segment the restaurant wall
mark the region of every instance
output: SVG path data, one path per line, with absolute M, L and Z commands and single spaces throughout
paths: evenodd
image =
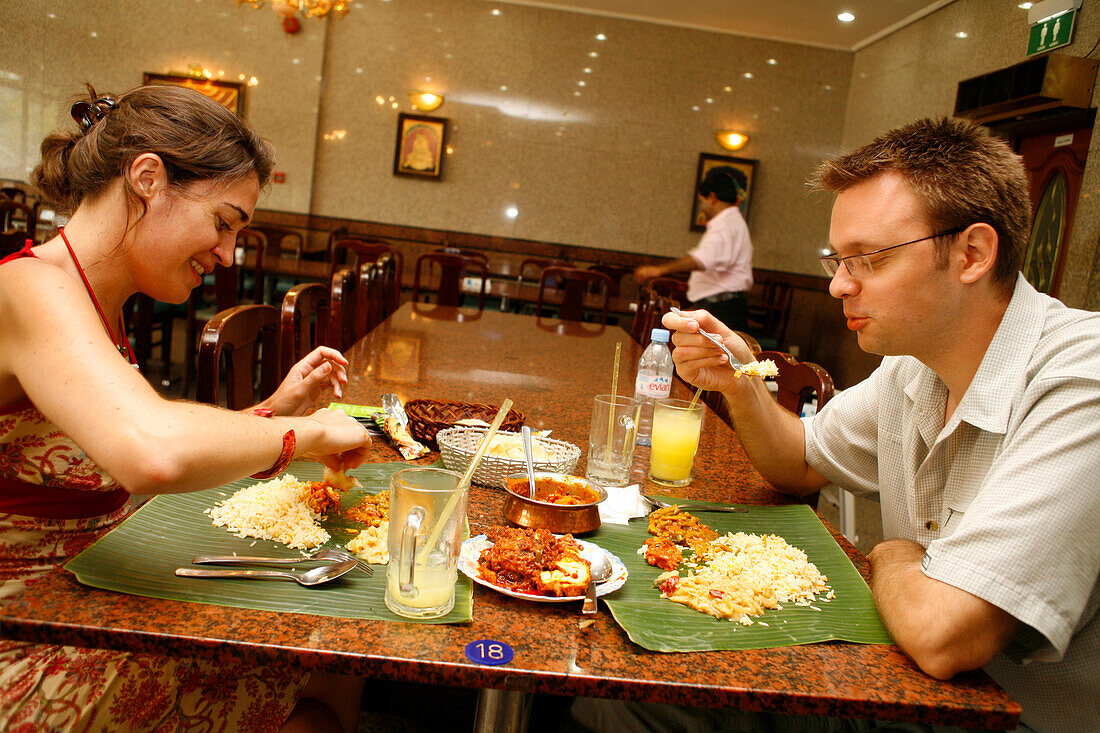
M 813 273 L 817 245 L 827 226 L 827 204 L 805 200 L 803 183 L 820 158 L 838 148 L 852 54 L 627 20 L 475 0 L 395 0 L 362 6 L 329 26 L 320 127 L 330 137 L 319 142 L 313 209 L 318 214 L 669 256 L 681 256 L 700 236 L 688 228 L 699 152 L 724 153 L 714 139 L 717 128 L 747 132 L 751 142 L 735 156 L 760 160 L 749 214 L 758 267 Z M 392 172 L 397 112 L 408 111 L 407 91 L 423 89 L 444 94 L 446 102 L 432 115 L 449 119 L 452 153 L 446 157 L 441 181 L 395 177 Z
M 238 7 L 234 0 L 117 0 L 105 4 L 76 0 L 7 0 L 0 41 L 0 178 L 26 180 L 43 135 L 68 121 L 70 98 L 86 79 L 102 90 L 120 91 L 140 83 L 142 72 L 183 71 L 193 63 L 235 80 L 242 74 L 259 82 L 246 90 L 245 116 L 275 144 L 285 181 L 264 193 L 260 208 L 677 257 L 698 240 L 689 225 L 699 152 L 724 153 L 713 137 L 718 128 L 747 132 L 751 141 L 735 156 L 759 160 L 749 215 L 758 267 L 813 274 L 816 252 L 827 230 L 828 203 L 804 194 L 804 181 L 819 160 L 839 148 L 853 54 L 722 34 L 479 0 L 399 0 L 356 3 L 346 17 L 303 21 L 300 34 L 286 35 L 269 8 Z M 407 93 L 415 88 L 443 93 L 447 101 L 432 115 L 449 119 L 452 149 L 439 181 L 403 178 L 392 175 L 397 114 L 413 111 Z
M 234 0 L 113 0 L 104 3 L 81 0 L 3 0 L 0 27 L 0 178 L 26 181 L 38 158 L 38 147 L 45 135 L 57 128 L 75 129 L 68 112 L 74 96 L 83 92 L 83 82 L 91 82 L 99 92 L 120 92 L 141 84 L 143 72 L 164 73 L 185 72 L 191 64 L 224 74 L 225 81 L 256 77 L 258 85 L 244 88 L 244 115 L 278 150 L 279 170 L 287 172 L 288 185 L 272 186 L 260 205 L 281 210 L 308 212 L 311 192 L 324 41 L 324 23 L 304 23 L 302 32 L 292 37 L 284 33 L 271 10 L 256 11 L 247 6 L 238 8 Z
M 855 53 L 842 139 L 845 151 L 863 144 L 889 129 L 921 117 L 951 115 L 959 81 L 1024 62 L 1028 37 L 1027 11 L 1002 0 L 959 0 Z M 1100 311 L 1100 257 L 1097 250 L 1100 237 L 1100 129 L 1094 128 L 1073 230 L 1068 247 L 1059 296 L 1067 305 Z M 1100 1 L 1084 0 L 1072 44 L 1053 53 L 1075 56 L 1087 56 L 1100 38 Z M 1093 106 L 1099 104 L 1100 89 L 1094 89 Z

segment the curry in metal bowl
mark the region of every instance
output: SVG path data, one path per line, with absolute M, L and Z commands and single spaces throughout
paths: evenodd
M 537 529 L 546 529 L 552 532 L 576 534 L 594 531 L 600 526 L 598 504 L 607 498 L 607 493 L 603 488 L 583 478 L 560 473 L 536 472 L 534 476 L 536 485 L 535 498 L 529 497 L 529 484 L 525 473 L 509 475 L 506 480 L 507 497 L 504 505 L 503 514 L 506 519 L 522 527 Z

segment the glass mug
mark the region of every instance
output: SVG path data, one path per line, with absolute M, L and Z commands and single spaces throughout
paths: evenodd
M 693 407 L 688 400 L 672 399 L 661 399 L 654 403 L 654 410 L 651 443 L 649 479 L 663 485 L 677 487 L 684 486 L 690 483 L 693 460 L 698 447 L 704 411 L 703 402 L 697 402 Z
M 597 484 L 605 486 L 626 486 L 630 481 L 630 472 L 634 453 L 641 406 L 640 401 L 632 397 L 605 394 L 595 396 L 589 440 L 589 447 L 586 478 Z
M 410 618 L 434 618 L 448 614 L 454 606 L 457 565 L 465 527 L 467 491 L 454 499 L 461 480 L 460 474 L 442 469 L 414 467 L 398 471 L 390 478 L 390 501 L 388 539 L 389 559 L 385 600 L 388 609 L 398 615 Z M 430 548 L 424 547 L 433 537 L 437 537 Z M 445 509 L 454 502 L 446 516 Z

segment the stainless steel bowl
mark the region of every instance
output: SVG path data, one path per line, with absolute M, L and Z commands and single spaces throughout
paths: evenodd
M 506 479 L 507 495 L 502 513 L 506 519 L 522 527 L 544 529 L 557 533 L 579 534 L 593 531 L 601 525 L 598 505 L 607 498 L 606 490 L 584 478 L 556 472 L 535 472 L 536 487 L 540 487 L 540 478 L 544 484 L 550 480 L 567 491 L 572 488 L 589 490 L 598 497 L 595 501 L 578 504 L 558 504 L 530 498 L 526 473 L 510 474 Z

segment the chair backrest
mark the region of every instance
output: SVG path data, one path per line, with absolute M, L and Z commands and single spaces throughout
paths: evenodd
M 779 373 L 775 380 L 778 388 L 776 397 L 780 405 L 799 416 L 804 405 L 816 396 L 819 410 L 833 395 L 835 390 L 832 378 L 824 368 L 812 362 L 800 362 L 789 354 L 784 352 L 764 350 L 755 355 L 758 360 L 770 359 L 775 362 Z
M 650 312 L 654 307 L 654 303 L 657 296 L 647 289 L 639 293 L 639 298 L 635 305 L 635 312 L 630 333 L 633 340 L 644 346 L 648 343 L 649 332 L 645 329 L 650 316 Z
M 431 252 L 420 255 L 417 259 L 413 288 L 413 299 L 418 301 L 423 280 L 427 289 L 426 283 L 437 265 L 439 269 L 439 279 L 436 303 L 440 305 L 459 307 L 464 302 L 463 280 L 470 272 L 480 276 L 481 284 L 479 295 L 478 310 L 484 309 L 485 291 L 488 278 L 487 266 L 483 260 L 460 255 L 437 252 Z
M 277 253 L 279 257 L 285 257 L 295 259 L 300 259 L 304 250 L 304 237 L 300 232 L 288 228 L 268 225 L 254 224 L 249 228 L 263 233 L 266 238 L 268 247 L 271 252 Z
M 355 294 L 358 277 L 356 269 L 348 267 L 339 269 L 332 277 L 330 291 L 329 326 L 327 330 L 328 340 L 334 348 L 343 351 L 354 343 L 353 335 L 356 306 Z
M 559 316 L 562 320 L 583 321 L 585 310 L 585 297 L 593 283 L 603 284 L 597 293 L 602 292 L 602 299 L 599 323 L 606 324 L 610 297 L 609 293 L 611 282 L 610 277 L 600 272 L 581 268 L 552 266 L 542 269 L 537 300 L 537 312 L 541 315 L 545 294 L 548 289 L 558 289 L 562 291 L 562 300 L 559 310 Z
M 0 197 L 4 197 L 25 204 L 27 195 L 24 189 L 16 187 L 0 187 Z
M 244 267 L 240 268 L 240 291 L 242 296 L 250 297 L 254 303 L 262 303 L 264 299 L 264 286 L 263 261 L 267 243 L 266 237 L 262 232 L 248 228 L 238 231 L 236 246 L 246 253 L 251 250 L 255 252 L 255 264 L 252 269 L 253 279 L 252 287 L 249 292 L 245 292 L 246 287 Z
M 330 246 L 330 274 L 334 272 L 341 267 L 348 266 L 356 267 L 368 261 L 376 261 L 381 255 L 389 255 L 394 261 L 397 283 L 400 284 L 403 271 L 404 255 L 402 251 L 390 243 L 382 240 L 370 240 L 358 238 L 341 238 L 332 242 Z M 395 310 L 398 304 L 395 300 L 393 304 Z M 394 295 L 399 296 L 399 290 Z
M 378 278 L 381 284 L 381 300 L 382 306 L 380 314 L 380 320 L 385 320 L 397 309 L 400 303 L 401 291 L 401 281 L 396 259 L 387 253 L 379 256 L 375 264 L 378 271 Z
M 329 298 L 329 290 L 325 285 L 318 283 L 305 283 L 291 287 L 284 297 L 281 309 L 280 336 L 280 372 L 284 375 L 288 373 L 291 367 L 316 347 L 326 342 L 326 329 L 328 324 Z
M 734 333 L 740 337 L 745 342 L 749 349 L 754 354 L 758 353 L 763 349 L 757 339 L 748 333 L 741 331 L 734 331 Z
M 0 198 L 0 245 L 3 249 L 5 255 L 22 249 L 27 239 L 35 240 L 37 225 L 37 214 L 34 207 L 8 198 Z
M 748 307 L 750 327 L 764 338 L 774 341 L 776 345 L 783 344 L 793 298 L 793 287 L 791 283 L 776 279 L 766 279 L 758 290 L 760 300 L 751 299 Z
M 588 269 L 606 274 L 611 279 L 612 283 L 609 293 L 612 297 L 620 296 L 623 277 L 633 272 L 632 268 L 617 265 L 601 264 L 590 265 Z
M 221 363 L 225 363 L 226 407 L 232 410 L 245 409 L 273 393 L 279 382 L 278 333 L 280 316 L 278 308 L 261 304 L 237 306 L 216 314 L 204 327 L 200 341 L 198 359 L 196 400 L 212 404 L 218 404 Z
M 479 260 L 487 265 L 488 261 L 487 255 L 483 252 L 476 250 L 468 250 L 455 247 L 444 246 L 433 251 L 438 253 L 458 255 Z
M 668 277 L 658 277 L 651 280 L 646 284 L 646 288 L 650 289 L 657 295 L 675 299 L 683 303 L 687 303 L 687 282 L 678 278 Z
M 370 260 L 361 263 L 357 269 L 358 281 L 356 285 L 355 312 L 352 339 L 352 344 L 375 327 L 380 320 L 382 284 L 378 276 L 376 261 Z
M 548 267 L 556 266 L 561 267 L 573 267 L 571 263 L 560 260 L 544 258 L 526 258 L 520 263 L 519 270 L 518 281 L 522 284 L 524 280 L 536 282 L 540 279 L 542 270 Z M 556 284 L 551 287 L 557 287 Z

